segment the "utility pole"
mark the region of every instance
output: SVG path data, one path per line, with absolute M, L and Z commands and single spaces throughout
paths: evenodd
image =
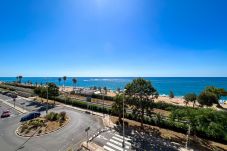
M 125 150 L 125 135 L 124 122 L 124 106 L 125 94 L 123 92 L 123 144 L 122 142 L 123 151 Z
M 185 146 L 186 150 L 188 149 L 188 145 L 190 132 L 191 126 L 190 128 L 190 123 L 188 123 L 188 131 L 186 137 L 186 142 Z
M 87 150 L 88 148 L 88 140 L 89 142 L 88 136 L 88 132 L 90 129 L 90 127 L 87 127 L 85 130 L 85 131 L 87 134 L 86 133 L 87 137 Z
M 46 108 L 46 114 L 48 114 L 48 82 L 47 84 L 47 95 Z
M 16 99 L 14 98 L 13 97 L 14 107 L 15 109 L 15 103 Z
M 103 102 L 103 119 L 104 117 L 104 93 L 102 93 L 103 98 L 102 96 Z

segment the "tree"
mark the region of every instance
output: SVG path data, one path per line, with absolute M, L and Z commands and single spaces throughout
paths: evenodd
M 169 96 L 169 98 L 172 98 L 170 99 L 174 98 L 174 94 L 173 91 L 170 91 Z
M 215 94 L 218 100 L 216 103 L 219 107 L 221 107 L 219 103 L 219 99 L 220 100 L 222 96 L 227 96 L 227 91 L 226 91 L 222 88 L 217 88 L 213 86 L 209 86 L 207 87 L 206 87 L 204 91 L 207 92 Z
M 23 76 L 21 75 L 18 76 L 19 82 L 20 84 L 22 81 Z
M 118 93 L 120 93 L 121 89 L 119 88 L 117 88 L 116 91 Z
M 73 90 L 76 86 L 77 80 L 78 79 L 74 78 L 72 80 L 74 86 Z
M 19 76 L 16 76 L 16 81 L 18 84 L 19 80 Z
M 58 95 L 59 97 L 59 89 L 55 83 L 48 83 L 48 94 L 50 98 L 54 98 L 54 105 L 55 103 L 55 99 Z
M 48 89 L 48 97 L 50 98 L 54 98 L 54 101 L 56 97 L 59 96 L 59 89 L 55 83 L 48 83 L 47 86 L 48 87 L 42 86 L 37 87 L 34 89 L 34 93 L 38 95 L 38 96 L 43 98 L 47 98 L 47 87 Z M 55 100 L 54 103 L 55 105 Z
M 67 79 L 66 75 L 65 77 L 64 75 L 63 78 L 64 83 L 63 87 L 65 90 L 65 82 Z
M 114 98 L 114 104 L 112 105 L 112 109 L 111 109 L 113 114 L 114 114 L 118 115 L 118 119 L 120 123 L 121 123 L 123 115 L 123 96 L 124 98 L 123 94 L 117 94 Z M 124 113 L 126 110 L 127 106 L 125 103 L 124 108 Z
M 130 83 L 126 85 L 125 90 L 126 88 L 125 93 L 127 100 L 127 104 L 132 108 L 134 116 L 135 115 L 137 115 L 140 120 L 141 124 L 142 129 L 143 127 L 144 118 L 145 112 L 148 117 L 151 113 L 151 109 L 153 109 L 153 105 L 155 93 L 157 93 L 157 90 L 152 86 L 151 82 L 146 80 L 142 78 L 139 78 L 135 79 Z
M 213 86 L 209 86 L 205 88 L 205 92 L 209 92 L 213 93 L 218 97 L 216 98 L 221 99 L 222 96 L 227 96 L 227 92 L 222 88 L 217 88 Z
M 189 102 L 193 102 L 193 109 L 195 104 L 195 103 L 197 99 L 197 97 L 195 93 L 189 93 L 184 96 L 184 97 L 186 105 L 186 107 Z
M 101 93 L 102 88 L 100 87 L 98 87 L 98 89 L 100 92 Z
M 61 80 L 62 80 L 60 76 L 58 79 L 59 85 L 60 87 Z
M 103 89 L 105 94 L 107 94 L 107 88 L 106 85 Z
M 202 105 L 202 106 L 206 105 L 207 106 L 212 106 L 213 104 L 217 104 L 218 103 L 218 99 L 216 95 L 215 94 L 210 92 L 205 91 L 201 93 L 198 97 L 198 103 Z

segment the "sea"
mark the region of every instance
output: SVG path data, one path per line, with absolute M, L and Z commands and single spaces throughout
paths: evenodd
M 219 88 L 223 88 L 227 90 L 227 77 L 144 77 L 144 79 L 151 81 L 152 85 L 157 89 L 160 95 L 168 95 L 170 91 L 173 91 L 175 95 L 180 97 L 183 96 L 188 93 L 193 93 L 191 92 L 198 94 L 202 91 L 203 91 L 205 87 L 210 86 L 214 86 Z M 137 77 L 78 77 L 76 86 L 79 87 L 91 87 L 95 86 L 100 87 L 107 87 L 108 89 L 115 90 L 118 88 L 123 89 L 127 84 L 128 83 L 133 82 L 131 81 Z M 53 82 L 57 84 L 58 85 L 63 85 L 63 79 L 59 84 L 58 78 L 60 77 L 23 77 L 21 82 L 26 82 L 30 81 L 34 84 L 36 82 L 40 84 L 41 83 L 45 84 L 47 82 Z M 16 77 L 0 77 L 0 81 L 9 82 L 11 82 L 16 81 Z M 72 77 L 67 77 L 67 79 L 65 83 L 66 86 L 73 86 Z M 224 99 L 227 100 L 226 96 Z

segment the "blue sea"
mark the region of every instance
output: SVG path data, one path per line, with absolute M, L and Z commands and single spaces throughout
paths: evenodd
M 152 85 L 158 90 L 160 95 L 168 95 L 169 91 L 173 91 L 176 97 L 177 96 L 183 96 L 187 93 L 193 92 L 197 94 L 198 94 L 207 86 L 215 86 L 219 88 L 223 88 L 227 90 L 227 77 L 145 77 L 145 79 L 151 81 Z M 123 89 L 127 83 L 131 82 L 134 78 L 132 77 L 78 77 L 77 79 L 78 81 L 76 85 L 76 86 L 81 87 L 91 87 L 93 86 L 102 87 L 106 86 L 108 89 L 115 90 L 119 88 Z M 49 78 L 41 77 L 23 77 L 22 82 L 32 81 L 33 83 L 37 82 L 40 83 L 53 82 L 59 85 L 58 78 L 59 77 L 47 77 Z M 16 80 L 16 78 L 14 77 L 0 77 L 0 81 L 11 82 Z M 66 86 L 71 86 L 73 85 L 72 81 L 72 77 L 68 77 L 66 82 Z M 63 83 L 63 79 L 60 84 L 61 86 Z

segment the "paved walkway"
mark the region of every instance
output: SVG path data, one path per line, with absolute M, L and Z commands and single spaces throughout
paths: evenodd
M 60 104 L 68 108 L 74 109 L 82 112 L 86 112 L 91 114 L 94 115 L 101 117 L 103 117 L 103 113 L 95 112 L 90 110 L 84 109 L 78 108 L 80 107 L 75 107 L 70 105 Z M 114 128 L 115 124 L 110 120 L 110 116 L 105 114 L 104 113 L 104 118 L 102 119 L 103 121 L 104 127 L 107 127 Z
M 1 99 L 0 100 L 1 102 L 11 107 L 20 112 L 24 114 L 27 113 L 28 113 L 28 111 L 21 108 L 17 106 L 14 107 L 14 105 L 8 102 Z

